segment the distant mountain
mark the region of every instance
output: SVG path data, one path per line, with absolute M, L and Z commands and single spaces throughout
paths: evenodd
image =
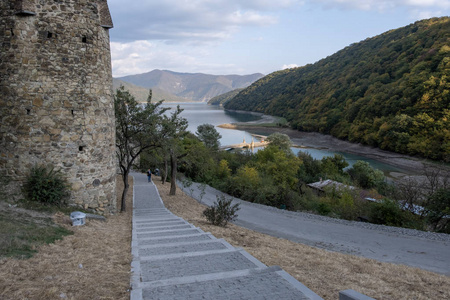
M 120 80 L 148 89 L 158 89 L 172 95 L 183 98 L 186 100 L 205 102 L 216 96 L 230 91 L 234 89 L 246 87 L 265 75 L 259 73 L 248 75 L 211 75 L 199 73 L 180 73 L 164 70 L 154 70 L 147 73 L 137 75 L 133 75 L 117 78 Z
M 240 91 L 244 90 L 244 88 L 240 88 L 231 91 L 214 97 L 208 101 L 208 104 L 211 105 L 222 105 L 224 104 L 235 97 Z
M 421 156 L 437 160 L 450 161 L 450 17 L 444 17 L 420 21 L 405 27 L 387 32 L 352 45 L 316 63 L 299 68 L 283 70 L 269 74 L 241 92 L 224 106 L 229 109 L 255 111 L 285 117 L 295 129 L 325 133 L 341 138 L 397 152 Z
M 133 95 L 138 102 L 146 102 L 149 94 L 150 89 L 135 85 L 131 83 L 115 78 L 113 78 L 113 89 L 115 90 L 122 85 Z M 157 101 L 164 100 L 168 102 L 183 102 L 187 101 L 186 99 L 169 93 L 158 88 L 152 88 L 152 101 Z

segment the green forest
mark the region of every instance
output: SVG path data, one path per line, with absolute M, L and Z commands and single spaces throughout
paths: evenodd
M 297 68 L 279 71 L 269 74 L 242 91 L 224 105 L 226 109 L 254 111 L 286 118 L 294 129 L 330 134 L 338 138 L 360 143 L 400 153 L 418 156 L 446 162 L 450 160 L 450 17 L 445 17 L 420 21 L 405 27 L 387 32 L 375 37 L 353 44 L 334 54 L 313 64 Z
M 221 105 L 227 102 L 237 95 L 238 93 L 244 89 L 245 88 L 238 88 L 240 89 L 235 89 L 231 91 L 224 94 L 219 95 L 209 100 L 208 103 L 210 105 Z

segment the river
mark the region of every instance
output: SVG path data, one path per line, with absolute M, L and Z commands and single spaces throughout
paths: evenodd
M 240 112 L 234 112 L 226 111 L 221 107 L 208 105 L 204 103 L 179 103 L 180 107 L 184 109 L 181 116 L 187 119 L 189 123 L 188 130 L 194 134 L 198 126 L 207 123 L 216 126 L 217 131 L 222 135 L 220 142 L 222 146 L 241 143 L 244 139 L 248 142 L 252 140 L 252 134 L 246 131 L 233 129 L 228 129 L 217 127 L 217 125 L 228 123 L 245 122 L 257 120 L 259 117 L 248 113 Z M 351 167 L 357 160 L 367 161 L 372 167 L 380 170 L 387 174 L 393 172 L 410 173 L 399 168 L 376 160 L 361 156 L 344 152 L 336 152 L 325 149 L 320 149 L 306 146 L 305 148 L 291 148 L 295 154 L 300 151 L 307 152 L 315 159 L 321 159 L 325 156 L 332 156 L 335 154 L 342 154 Z M 174 108 L 179 104 L 176 103 L 167 103 L 163 106 Z

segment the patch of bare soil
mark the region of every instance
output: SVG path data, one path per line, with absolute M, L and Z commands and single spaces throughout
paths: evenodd
M 277 265 L 325 299 L 337 299 L 340 290 L 352 289 L 377 299 L 450 299 L 450 277 L 406 266 L 379 262 L 375 260 L 332 252 L 312 247 L 263 234 L 231 224 L 225 228 L 214 226 L 208 223 L 201 213 L 207 207 L 202 205 L 178 189 L 176 196 L 169 196 L 169 184 L 163 184 L 156 178 L 155 183 L 166 207 L 175 214 L 205 231 L 210 232 L 218 238 L 223 238 L 235 247 L 241 247 L 268 266 Z
M 129 299 L 131 252 L 132 188 L 128 192 L 127 202 L 128 212 L 107 217 L 106 221 L 87 220 L 85 226 L 71 227 L 69 216 L 59 213 L 54 216 L 55 222 L 73 231 L 74 235 L 68 236 L 53 244 L 42 246 L 34 257 L 26 260 L 4 259 L 0 261 L 0 299 L 37 299 L 41 300 L 50 299 Z M 123 186 L 119 177 L 117 183 L 117 195 L 120 197 Z M 120 209 L 119 200 L 118 198 L 118 209 Z

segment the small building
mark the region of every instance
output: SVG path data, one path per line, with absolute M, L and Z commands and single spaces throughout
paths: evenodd
M 318 182 L 307 184 L 307 186 L 313 189 L 318 195 L 323 194 L 328 190 L 333 189 L 333 188 L 338 191 L 349 190 L 353 190 L 356 188 L 355 187 L 347 185 L 344 184 L 339 182 L 328 179 L 329 180 L 321 180 Z

